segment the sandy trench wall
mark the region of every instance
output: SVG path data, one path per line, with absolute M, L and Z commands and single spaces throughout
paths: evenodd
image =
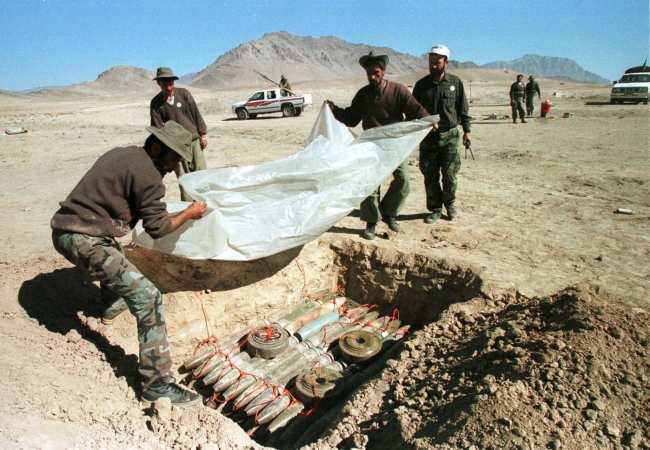
M 306 294 L 318 294 L 336 289 L 339 269 L 334 263 L 335 253 L 326 245 L 313 242 L 302 247 L 279 253 L 270 257 L 248 262 L 240 262 L 209 260 L 191 260 L 149 250 L 134 249 L 127 256 L 163 293 L 168 334 L 175 355 L 189 355 L 198 343 L 209 335 L 199 296 L 214 328 L 214 334 L 219 338 L 229 337 L 236 331 L 248 328 L 261 319 L 276 316 L 290 306 L 307 300 Z M 187 284 L 182 283 L 170 275 L 171 274 Z
M 184 355 L 192 351 L 197 343 L 210 334 L 203 312 L 203 306 L 214 327 L 214 334 L 219 338 L 229 337 L 236 331 L 251 326 L 262 318 L 272 318 L 290 306 L 306 300 L 306 295 L 331 291 L 339 285 L 343 294 L 360 304 L 377 304 L 381 315 L 392 315 L 397 308 L 402 321 L 416 329 L 433 321 L 452 304 L 467 301 L 476 297 L 488 297 L 483 280 L 474 269 L 459 262 L 380 248 L 374 245 L 343 239 L 331 242 L 319 241 L 255 261 L 243 262 L 204 260 L 190 260 L 148 250 L 133 249 L 128 257 L 164 294 L 166 315 L 170 339 L 176 355 Z
M 336 265 L 340 267 L 339 282 L 348 297 L 361 304 L 378 304 L 381 315 L 392 315 L 396 308 L 402 321 L 416 329 L 436 320 L 451 304 L 462 302 L 478 297 L 491 297 L 486 291 L 486 284 L 473 268 L 456 261 L 448 259 L 436 259 L 420 254 L 411 254 L 350 241 L 341 241 L 331 245 L 337 256 Z

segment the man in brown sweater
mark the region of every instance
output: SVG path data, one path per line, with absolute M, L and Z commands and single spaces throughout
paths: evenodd
M 152 133 L 147 139 L 143 148 L 134 146 L 112 149 L 100 157 L 63 202 L 51 221 L 53 245 L 58 252 L 77 267 L 87 272 L 93 280 L 99 280 L 102 300 L 110 304 L 101 321 L 106 324 L 128 308 L 136 318 L 140 351 L 138 369 L 142 379 L 142 400 L 152 402 L 162 397 L 169 397 L 172 403 L 180 406 L 201 403 L 201 396 L 176 386 L 172 371 L 172 358 L 166 330 L 162 297 L 158 289 L 129 262 L 116 238 L 126 235 L 140 219 L 144 228 L 154 239 L 165 236 L 190 219 L 199 220 L 206 211 L 206 204 L 194 202 L 179 214 L 170 217 L 162 200 L 165 194 L 164 176 L 175 168 L 183 157 L 187 161 L 191 156 L 191 134 L 174 121 L 169 121 L 161 128 L 146 128 Z
M 207 166 L 203 152 L 208 145 L 207 136 L 207 127 L 191 94 L 184 88 L 175 88 L 174 83 L 178 78 L 173 73 L 171 69 L 166 67 L 159 67 L 155 79 L 161 90 L 151 101 L 150 106 L 151 126 L 159 128 L 169 120 L 174 120 L 192 134 L 192 154 L 190 160 L 182 160 L 175 169 L 178 178 L 184 174 L 207 169 Z M 194 200 L 181 188 L 181 200 L 190 202 Z
M 384 79 L 388 62 L 388 55 L 375 55 L 372 50 L 369 54 L 361 57 L 358 63 L 365 69 L 369 84 L 359 90 L 353 99 L 350 106 L 344 109 L 336 106 L 333 102 L 326 100 L 336 119 L 349 127 L 355 127 L 361 122 L 364 130 L 394 123 L 422 118 L 429 115 L 425 109 L 416 101 L 405 86 Z M 370 240 L 375 238 L 375 227 L 379 220 L 386 222 L 390 229 L 397 232 L 401 229 L 396 219 L 403 206 L 410 192 L 410 184 L 408 166 L 406 159 L 393 173 L 393 180 L 383 198 L 380 202 L 380 187 L 360 204 L 361 220 L 367 223 L 366 228 L 362 236 Z

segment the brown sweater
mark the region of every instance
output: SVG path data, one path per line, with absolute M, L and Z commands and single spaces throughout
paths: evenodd
M 125 148 L 115 148 L 102 155 L 82 178 L 65 200 L 60 203 L 61 207 L 55 214 L 50 223 L 52 229 L 96 236 L 109 236 L 118 237 L 126 235 L 141 218 L 145 229 L 154 239 L 168 234 L 172 224 L 167 212 L 165 203 L 161 201 L 165 194 L 165 189 L 160 172 L 155 167 L 152 160 L 143 148 L 133 146 Z
M 352 100 L 351 106 L 344 109 L 335 106 L 333 113 L 335 118 L 349 127 L 355 127 L 361 122 L 364 130 L 394 123 L 426 117 L 430 114 L 418 103 L 405 86 L 398 83 L 387 81 L 386 88 L 377 101 L 376 96 L 376 91 L 369 85 L 360 89 Z
M 186 89 L 175 87 L 174 92 L 174 104 L 172 105 L 166 102 L 165 98 L 161 92 L 152 99 L 150 104 L 151 126 L 161 128 L 163 124 L 170 120 L 174 120 L 181 125 L 192 134 L 192 140 L 196 140 L 202 135 L 207 134 L 207 127 L 191 94 Z

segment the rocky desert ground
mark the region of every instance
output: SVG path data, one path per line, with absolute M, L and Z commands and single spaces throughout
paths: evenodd
M 650 163 L 650 126 L 648 105 L 609 105 L 609 87 L 540 78 L 542 97 L 554 103 L 546 119 L 537 114 L 526 124 L 511 124 L 507 92 L 516 75 L 499 70 L 463 69 L 454 71 L 470 90 L 474 158 L 463 158 L 459 179 L 457 220 L 426 225 L 423 182 L 417 166 L 417 151 L 410 156 L 412 191 L 401 217 L 402 231 L 394 233 L 381 223 L 377 240 L 365 241 L 359 235 L 363 228 L 355 211 L 310 245 L 246 264 L 223 261 L 191 261 L 134 249 L 127 254 L 163 290 L 168 324 L 177 368 L 208 333 L 199 297 L 219 338 L 305 299 L 305 295 L 341 286 L 341 292 L 355 302 L 376 304 L 387 315 L 398 309 L 403 321 L 412 327 L 381 373 L 364 383 L 329 424 L 292 441 L 246 434 L 233 420 L 209 408 L 176 409 L 162 403 L 151 409 L 139 404 L 136 375 L 137 343 L 134 319 L 125 313 L 109 326 L 102 325 L 98 290 L 51 247 L 49 221 L 56 208 L 97 157 L 113 147 L 144 143 L 149 119 L 148 105 L 156 87 L 138 94 L 48 91 L 26 95 L 0 92 L 0 128 L 25 127 L 26 134 L 0 136 L 0 217 L 1 385 L 3 394 L 0 444 L 3 448 L 208 449 L 290 448 L 304 444 L 309 448 L 426 449 L 605 449 L 650 448 Z M 254 120 L 236 121 L 229 104 L 247 98 L 256 88 L 217 91 L 192 89 L 209 129 L 208 166 L 214 168 L 259 164 L 301 151 L 324 98 L 345 106 L 365 80 L 360 78 L 294 83 L 295 91 L 312 93 L 315 106 L 298 117 L 262 116 Z M 165 178 L 169 199 L 180 198 L 174 174 Z M 392 78 L 410 87 L 425 73 Z M 631 215 L 614 213 L 619 207 L 636 211 Z M 304 415 L 302 432 L 313 422 Z

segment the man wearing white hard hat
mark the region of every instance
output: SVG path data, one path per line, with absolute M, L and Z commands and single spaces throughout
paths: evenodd
M 445 68 L 449 65 L 450 50 L 444 45 L 434 45 L 429 53 L 429 74 L 416 83 L 413 90 L 413 97 L 432 115 L 438 114 L 440 118 L 439 127 L 433 129 L 420 144 L 420 169 L 423 174 L 427 200 L 427 209 L 432 213 L 423 220 L 430 225 L 442 217 L 442 205 L 446 208 L 448 220 L 453 220 L 458 214 L 455 206 L 457 183 L 457 175 L 461 166 L 458 144 L 461 139 L 461 134 L 457 127 L 461 125 L 463 130 L 462 139 L 463 144 L 471 143 L 471 120 L 468 103 L 463 84 L 459 77 L 445 72 Z

